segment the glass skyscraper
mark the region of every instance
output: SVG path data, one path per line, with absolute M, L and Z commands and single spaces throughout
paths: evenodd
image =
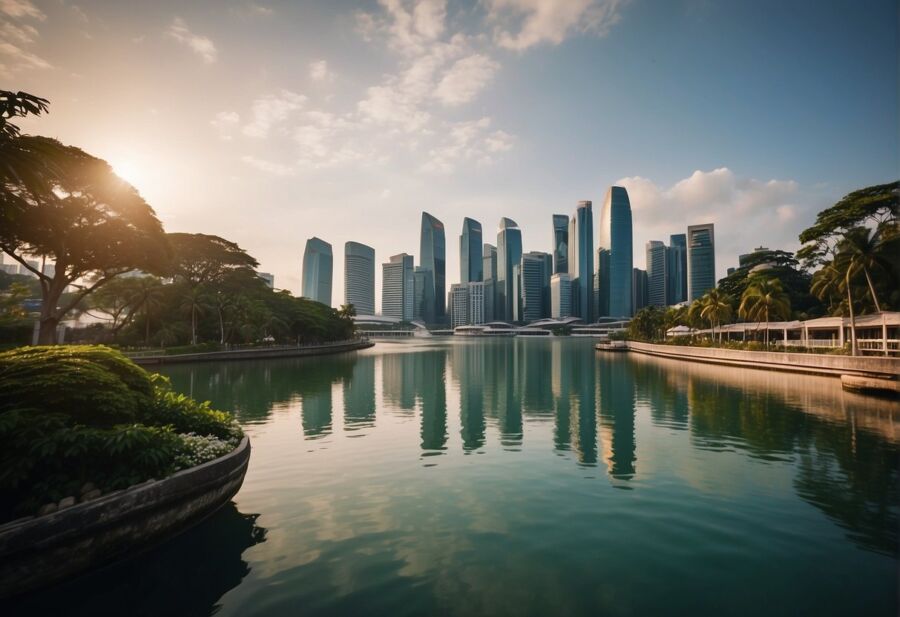
M 478 221 L 466 217 L 463 221 L 462 233 L 460 237 L 460 283 L 479 282 L 483 281 L 482 226 Z
M 517 272 L 522 254 L 522 245 L 521 232 L 515 221 L 505 217 L 500 220 L 497 239 L 497 260 L 496 299 L 494 307 L 494 319 L 505 321 L 511 321 L 515 318 L 514 305 L 517 301 L 516 291 L 519 285 L 515 285 L 514 272 L 514 267 Z
M 715 254 L 714 227 L 712 223 L 689 226 L 687 232 L 687 262 L 688 266 L 687 279 L 689 294 L 689 301 L 693 301 L 701 297 L 716 285 L 715 270 Z
M 633 290 L 633 309 L 635 313 L 648 305 L 648 272 L 634 267 L 633 272 L 632 286 Z
M 632 236 L 632 215 L 629 197 L 625 188 L 612 185 L 607 192 L 601 212 L 599 227 L 599 247 L 609 250 L 609 275 L 605 283 L 601 278 L 600 285 L 607 285 L 609 302 L 608 315 L 616 317 L 629 317 L 633 315 L 632 304 L 633 251 Z
M 648 306 L 664 307 L 668 305 L 668 274 L 667 261 L 668 251 L 663 242 L 653 240 L 646 243 L 646 258 L 648 285 Z
M 414 304 L 413 315 L 414 319 L 421 321 L 427 324 L 435 323 L 435 317 L 434 310 L 435 306 L 434 291 L 433 273 L 429 268 L 417 267 L 414 270 Z
M 569 219 L 566 215 L 552 214 L 553 228 L 553 244 L 552 261 L 553 273 L 568 273 L 568 247 L 569 239 L 568 235 Z
M 495 246 L 485 243 L 483 246 L 482 260 L 483 264 L 484 290 L 484 321 L 489 322 L 495 320 L 496 290 L 497 268 L 497 250 Z
M 382 315 L 407 321 L 411 321 L 414 317 L 414 285 L 413 256 L 403 253 L 391 257 L 389 262 L 382 264 L 383 271 L 382 284 Z
M 593 321 L 594 311 L 593 225 L 592 208 L 592 202 L 587 200 L 579 202 L 570 222 L 568 237 L 569 241 L 568 250 L 568 273 L 571 274 L 572 297 L 572 314 L 587 323 Z
M 543 307 L 545 262 L 544 257 L 547 253 L 535 252 L 530 252 L 522 255 L 520 269 L 521 282 L 520 289 L 520 300 L 522 309 L 519 321 L 529 322 L 538 320 L 544 316 Z
M 670 238 L 670 245 L 667 251 L 668 295 L 668 302 L 671 305 L 687 301 L 687 246 L 685 234 L 672 234 Z
M 307 240 L 303 258 L 302 279 L 302 296 L 311 300 L 330 306 L 332 301 L 332 287 L 333 261 L 332 246 L 327 242 L 316 237 Z
M 437 321 L 443 321 L 445 315 L 446 291 L 446 246 L 444 225 L 440 220 L 423 211 L 421 223 L 420 250 L 420 267 L 431 270 L 433 274 L 433 288 L 432 292 L 434 307 L 432 311 Z
M 353 304 L 358 315 L 375 315 L 375 252 L 373 248 L 357 242 L 349 241 L 345 243 L 344 282 L 344 295 L 346 304 Z

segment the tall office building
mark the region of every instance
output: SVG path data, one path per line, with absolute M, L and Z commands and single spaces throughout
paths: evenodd
M 485 315 L 485 292 L 486 286 L 484 282 L 470 282 L 468 285 L 468 299 L 469 303 L 468 310 L 468 324 L 482 324 L 486 322 Z
M 608 282 L 609 278 L 609 250 L 600 246 L 597 251 L 596 268 L 596 273 L 594 281 L 595 303 L 595 312 L 598 317 L 610 315 L 609 306 L 609 286 Z
M 633 298 L 632 303 L 635 314 L 641 309 L 648 306 L 648 297 L 649 293 L 648 288 L 649 284 L 647 271 L 636 268 L 633 268 L 632 289 Z
M 352 304 L 355 308 L 358 315 L 375 315 L 375 252 L 373 248 L 357 242 L 350 241 L 345 243 L 344 282 L 344 295 L 346 304 Z
M 414 319 L 421 321 L 427 324 L 433 324 L 436 320 L 435 310 L 434 285 L 434 275 L 431 269 L 420 267 L 415 267 L 414 272 L 414 301 L 413 315 Z
M 568 273 L 572 275 L 572 313 L 586 322 L 592 322 L 594 315 L 594 291 L 593 228 L 592 201 L 586 200 L 579 202 L 575 212 L 570 221 L 568 237 L 569 241 L 568 250 Z
M 564 273 L 568 272 L 568 266 L 569 220 L 566 215 L 552 214 L 553 232 L 552 273 Z
M 545 262 L 544 257 L 547 253 L 535 252 L 530 252 L 522 255 L 519 271 L 520 275 L 520 301 L 522 310 L 519 320 L 527 323 L 541 319 L 543 315 L 543 303 Z
M 463 221 L 462 233 L 460 237 L 460 283 L 479 282 L 483 280 L 482 227 L 478 221 L 466 217 Z
M 553 257 L 550 253 L 540 252 L 535 252 L 541 259 L 543 264 L 542 281 L 542 295 L 541 318 L 546 318 L 550 317 L 550 282 L 553 272 Z
M 485 285 L 484 294 L 484 315 L 485 323 L 495 320 L 496 290 L 497 268 L 497 250 L 495 246 L 485 243 L 483 246 L 482 258 L 483 266 L 483 278 Z
M 302 277 L 302 293 L 303 297 L 331 306 L 332 296 L 332 284 L 333 264 L 332 245 L 314 236 L 307 241 L 304 253 Z
M 572 316 L 572 309 L 571 302 L 572 298 L 571 277 L 568 273 L 554 273 L 551 278 L 551 318 L 558 319 Z
M 469 301 L 468 285 L 464 283 L 459 284 L 452 284 L 449 292 L 450 324 L 452 328 L 465 325 L 468 325 Z
M 497 264 L 496 287 L 494 310 L 494 319 L 505 321 L 513 321 L 516 316 L 517 297 L 515 288 L 514 267 L 517 271 L 522 255 L 522 245 L 521 232 L 517 224 L 510 219 L 505 217 L 500 220 L 497 239 Z
M 605 286 L 608 291 L 609 304 L 608 315 L 616 317 L 630 317 L 633 313 L 631 304 L 632 300 L 633 243 L 632 226 L 632 214 L 628 193 L 624 187 L 613 186 L 608 189 L 603 205 L 599 225 L 599 247 L 609 250 L 609 275 L 605 284 L 601 279 L 601 285 Z
M 383 273 L 382 288 L 382 315 L 407 321 L 411 321 L 414 317 L 414 281 L 413 256 L 403 253 L 390 257 L 390 262 L 382 264 Z
M 420 267 L 431 270 L 433 274 L 433 285 L 432 294 L 434 305 L 429 312 L 433 312 L 436 321 L 443 321 L 445 317 L 446 285 L 446 247 L 444 224 L 436 218 L 426 212 L 422 213 L 420 244 Z
M 715 271 L 715 252 L 714 227 L 712 223 L 689 226 L 687 230 L 687 280 L 690 302 L 702 297 L 705 293 L 716 286 Z
M 668 304 L 673 305 L 687 301 L 687 247 L 685 234 L 672 234 L 670 238 L 670 245 L 667 250 Z
M 648 283 L 648 305 L 662 307 L 668 306 L 668 279 L 667 256 L 667 248 L 662 242 L 653 240 L 646 243 L 646 259 Z

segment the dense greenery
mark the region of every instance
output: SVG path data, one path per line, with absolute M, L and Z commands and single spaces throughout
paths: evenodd
M 215 458 L 233 449 L 243 434 L 231 416 L 172 391 L 166 379 L 146 372 L 117 352 L 106 347 L 66 346 L 62 347 L 25 347 L 0 354 L 0 520 L 34 512 L 42 505 L 70 496 L 79 497 L 88 485 L 107 492 L 150 479 L 164 477 L 179 469 Z

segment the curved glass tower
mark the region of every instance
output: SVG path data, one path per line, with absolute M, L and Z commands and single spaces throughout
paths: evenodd
M 594 320 L 594 282 L 592 202 L 586 200 L 579 202 L 570 222 L 568 238 L 568 271 L 571 276 L 572 298 L 572 315 L 579 317 L 587 324 Z
M 446 248 L 444 224 L 439 220 L 426 212 L 422 213 L 420 244 L 420 267 L 431 270 L 433 274 L 433 294 L 431 294 L 434 309 L 426 313 L 434 315 L 435 320 L 442 321 L 445 315 L 446 291 Z
M 344 291 L 345 303 L 354 305 L 358 315 L 375 315 L 375 252 L 373 248 L 357 242 L 349 241 L 345 243 L 344 282 Z
M 608 190 L 603 204 L 599 226 L 599 247 L 609 250 L 609 275 L 606 281 L 600 280 L 601 292 L 608 291 L 607 296 L 609 300 L 608 316 L 617 317 L 632 317 L 633 238 L 632 233 L 632 215 L 629 197 L 625 188 L 612 185 Z
M 464 284 L 471 282 L 481 282 L 483 278 L 482 245 L 482 225 L 477 221 L 466 217 L 463 221 L 462 233 L 460 237 L 460 282 Z
M 568 273 L 568 250 L 569 238 L 568 233 L 569 223 L 569 219 L 567 215 L 552 214 L 553 228 L 553 240 L 552 265 L 553 269 L 552 273 Z
M 513 321 L 515 314 L 513 303 L 518 301 L 516 291 L 519 287 L 514 284 L 514 267 L 518 268 L 522 255 L 522 245 L 521 232 L 515 221 L 505 217 L 500 220 L 497 239 L 497 268 L 496 301 L 494 308 L 494 318 L 498 320 Z
M 302 293 L 303 297 L 331 306 L 332 296 L 332 284 L 333 264 L 332 245 L 314 236 L 307 241 L 304 253 L 302 277 Z

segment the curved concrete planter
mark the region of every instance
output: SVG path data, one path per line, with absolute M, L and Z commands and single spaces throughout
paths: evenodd
M 0 598 L 36 589 L 102 565 L 140 550 L 181 531 L 205 518 L 231 499 L 241 487 L 248 465 L 251 447 L 246 435 L 234 451 L 210 462 L 178 472 L 163 480 L 146 482 L 45 516 L 17 520 L 0 526 Z

